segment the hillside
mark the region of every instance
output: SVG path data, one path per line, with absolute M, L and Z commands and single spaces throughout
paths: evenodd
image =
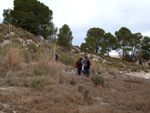
M 0 24 L 0 29 L 0 95 L 0 113 L 150 113 L 150 100 L 149 96 L 150 92 L 150 79 L 144 79 L 142 76 L 149 74 L 149 67 L 123 61 L 117 59 L 104 56 L 97 55 L 85 53 L 81 51 L 77 47 L 73 47 L 72 52 L 69 51 L 64 48 L 59 46 L 54 43 L 49 43 L 20 28 L 15 28 L 13 25 L 9 31 L 9 26 Z M 88 56 L 92 63 L 90 71 L 90 76 L 88 79 L 83 73 L 81 76 L 77 76 L 77 70 L 74 65 L 77 60 L 81 57 L 85 58 L 83 57 Z M 54 59 L 54 54 L 58 54 L 59 58 L 57 63 Z

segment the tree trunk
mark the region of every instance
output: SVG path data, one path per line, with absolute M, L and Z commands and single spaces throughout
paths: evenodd
M 122 60 L 124 60 L 125 56 L 125 52 L 123 47 L 123 49 Z

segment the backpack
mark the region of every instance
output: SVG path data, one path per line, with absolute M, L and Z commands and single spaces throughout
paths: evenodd
M 78 65 L 78 61 L 77 60 L 75 66 L 77 69 Z
M 79 65 L 82 69 L 82 63 L 79 59 L 78 61 L 76 61 L 75 67 L 78 68 L 79 68 Z
M 92 64 L 90 60 L 89 59 L 90 65 L 91 67 L 92 65 Z

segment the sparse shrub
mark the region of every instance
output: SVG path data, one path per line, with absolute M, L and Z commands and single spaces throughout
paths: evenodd
M 89 90 L 87 88 L 84 92 L 84 97 L 85 99 L 89 97 Z
M 12 43 L 21 44 L 21 41 L 17 38 L 13 38 L 12 41 Z
M 0 42 L 3 42 L 4 38 L 4 34 L 0 33 Z
M 61 55 L 58 56 L 60 56 L 59 59 L 61 62 L 67 65 L 74 65 L 75 63 L 74 59 L 69 56 L 65 54 Z
M 88 89 L 85 87 L 81 85 L 79 85 L 78 88 L 78 92 L 82 93 L 83 96 L 86 100 L 89 96 L 89 89 Z
M 131 69 L 131 72 L 135 72 L 139 71 L 135 68 Z
M 72 85 L 76 85 L 78 83 L 72 78 L 70 81 L 71 86 Z
M 78 87 L 78 92 L 83 92 L 86 88 L 84 86 L 80 85 Z
M 97 73 L 101 75 L 103 73 L 101 71 L 97 71 L 99 72 Z
M 35 43 L 31 42 L 27 45 L 28 50 L 32 53 L 36 53 L 37 51 L 37 47 Z
M 42 66 L 37 65 L 35 67 L 34 65 L 33 73 L 37 76 L 43 76 L 41 75 L 46 74 L 46 69 L 42 68 L 40 67 Z
M 96 75 L 91 78 L 91 79 L 95 85 L 103 85 L 104 83 L 104 78 L 102 76 Z
M 45 84 L 44 81 L 44 79 L 37 78 L 33 78 L 35 79 L 32 79 L 30 85 L 32 88 L 39 89 L 43 88 Z
M 42 59 L 44 60 L 38 63 L 38 64 L 34 66 L 33 73 L 37 76 L 47 75 L 49 73 L 50 67 L 47 61 L 47 60 Z
M 36 89 L 40 89 L 47 85 L 50 85 L 57 84 L 57 81 L 51 77 L 47 76 L 39 76 L 41 77 L 37 76 L 33 76 L 35 77 L 30 77 L 22 78 L 22 86 L 36 88 Z
M 58 73 L 60 69 L 60 65 L 59 64 L 55 64 L 57 63 L 53 60 L 48 59 L 50 58 L 42 58 L 44 59 L 39 59 L 39 62 L 34 66 L 33 73 L 37 76 L 39 76 L 46 75 L 44 76 L 49 75 L 54 75 L 52 76 L 57 75 L 57 73 Z
M 150 71 L 146 70 L 143 72 L 147 73 Z
M 21 52 L 25 60 L 25 62 L 30 62 L 28 61 L 32 60 L 32 54 L 26 49 L 21 49 Z

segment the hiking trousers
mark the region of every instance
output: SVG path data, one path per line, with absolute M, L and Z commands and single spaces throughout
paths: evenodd
M 90 71 L 89 73 L 89 69 L 85 69 L 87 77 L 89 77 Z
M 78 68 L 78 75 L 81 75 L 81 72 L 82 68 Z

